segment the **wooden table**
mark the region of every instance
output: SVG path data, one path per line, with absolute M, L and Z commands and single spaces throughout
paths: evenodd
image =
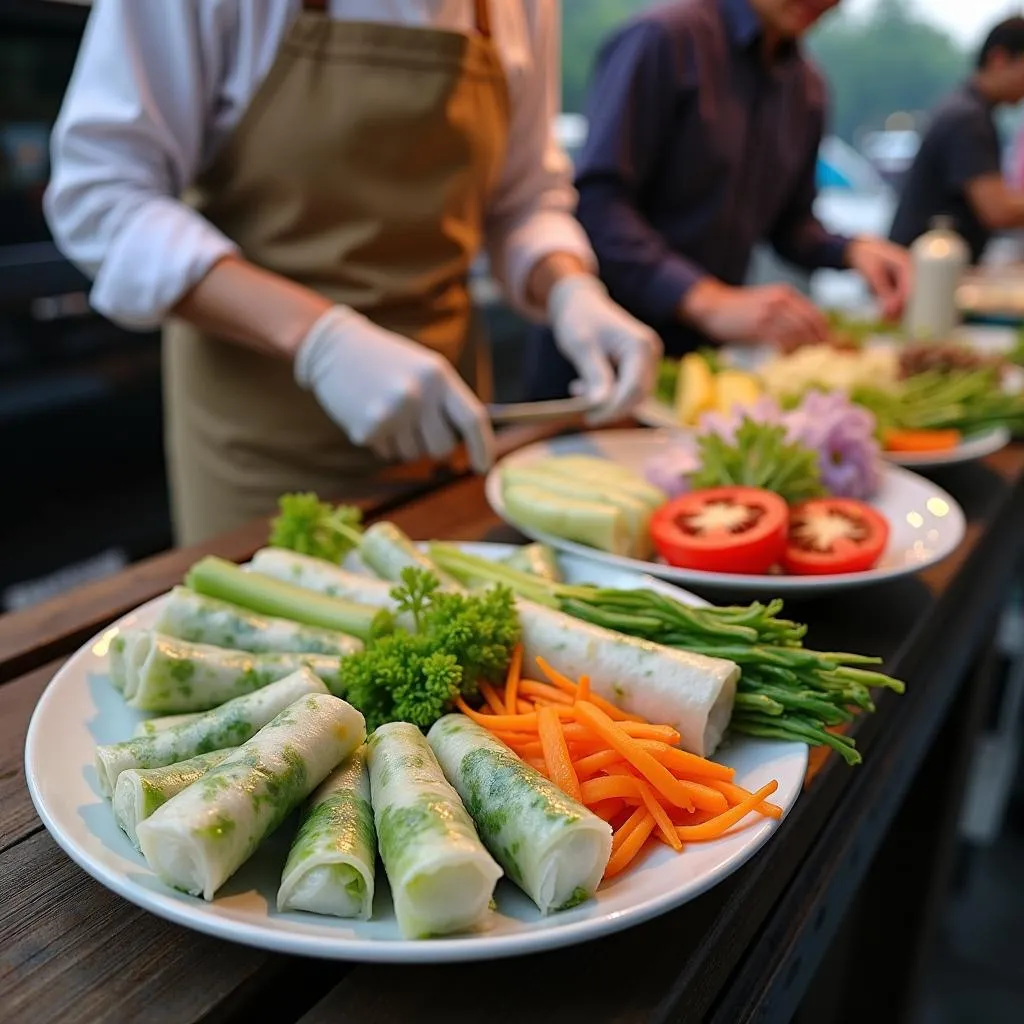
M 34 610 L 0 620 L 0 744 L 0 1021 L 87 1022 L 300 1021 L 306 1024 L 424 1021 L 506 1021 L 789 1020 L 809 990 L 817 1008 L 807 1020 L 853 1019 L 867 1007 L 885 1021 L 908 996 L 920 943 L 948 868 L 965 755 L 983 705 L 983 686 L 965 686 L 1024 556 L 1024 445 L 1018 444 L 979 464 L 956 468 L 936 477 L 964 506 L 971 526 L 965 543 L 951 559 L 918 577 L 844 595 L 787 604 L 791 616 L 809 622 L 813 646 L 881 654 L 888 670 L 909 682 L 906 696 L 881 695 L 877 713 L 857 721 L 856 735 L 866 763 L 851 770 L 835 757 L 823 758 L 790 816 L 760 855 L 710 893 L 655 921 L 593 943 L 514 961 L 435 967 L 366 966 L 301 960 L 225 943 L 162 921 L 115 896 L 83 873 L 58 849 L 35 815 L 23 780 L 23 742 L 30 712 L 55 670 L 80 643 L 125 610 L 174 584 L 199 551 L 172 552 Z M 417 538 L 514 540 L 485 504 L 481 480 L 463 477 L 438 487 L 417 479 L 369 504 L 370 515 L 385 515 Z M 206 548 L 241 560 L 265 539 L 265 524 L 255 524 Z M 850 962 L 870 965 L 871 975 L 844 976 Z M 815 976 L 829 979 L 824 995 L 811 984 Z M 845 949 L 846 956 L 825 957 L 828 948 Z M 530 439 L 519 433 L 506 446 Z

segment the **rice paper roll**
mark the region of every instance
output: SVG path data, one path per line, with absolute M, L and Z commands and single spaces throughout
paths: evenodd
M 390 884 L 398 924 L 405 938 L 423 938 L 466 930 L 483 924 L 501 869 L 482 844 L 471 819 L 455 789 L 448 783 L 427 741 L 416 726 L 406 723 L 390 723 L 376 729 L 367 745 L 373 808 L 380 852 Z
M 162 605 L 154 628 L 156 632 L 172 638 L 259 654 L 270 653 L 310 653 L 343 656 L 362 650 L 362 642 L 346 634 L 318 627 L 304 625 L 290 620 L 256 613 L 224 601 L 202 595 L 184 586 L 176 586 Z
M 592 691 L 626 712 L 672 726 L 681 734 L 680 747 L 705 758 L 718 747 L 731 718 L 740 668 L 734 662 L 667 647 L 587 623 L 562 613 L 521 599 L 515 603 L 522 630 L 525 665 L 533 665 L 537 656 L 545 657 L 554 667 L 573 678 L 588 674 Z
M 181 714 L 167 715 L 142 720 L 136 726 L 133 735 L 137 737 L 142 736 L 151 736 L 170 728 L 176 727 L 182 724 L 193 721 L 201 716 L 203 712 L 194 712 Z
M 365 740 L 364 717 L 348 703 L 330 694 L 310 693 L 293 702 L 219 764 L 165 803 L 138 826 L 137 833 L 143 856 L 160 879 L 176 889 L 211 900 L 221 886 L 326 776 Z
M 120 773 L 113 794 L 112 805 L 115 821 L 138 849 L 137 826 L 172 797 L 199 779 L 228 756 L 233 751 L 229 749 L 207 753 L 169 766 L 149 769 L 130 769 Z
M 397 605 L 390 595 L 392 584 L 387 581 L 350 572 L 325 560 L 279 548 L 263 548 L 256 552 L 250 562 L 250 569 L 256 573 L 323 594 L 393 611 Z
M 564 581 L 555 551 L 548 545 L 537 542 L 518 547 L 508 556 L 503 561 L 511 567 L 554 583 L 560 583 Z
M 375 865 L 377 850 L 365 746 L 356 751 L 321 784 L 311 797 L 299 830 L 290 850 L 283 872 L 277 899 L 278 910 L 299 910 L 348 918 L 370 919 L 373 902 Z
M 327 693 L 327 689 L 319 678 L 304 666 L 296 672 L 254 693 L 234 699 L 187 722 L 144 736 L 113 744 L 99 745 L 96 750 L 95 765 L 102 793 L 109 797 L 121 772 L 128 769 L 162 767 L 216 750 L 238 746 L 247 740 L 285 708 L 304 695 L 312 693 Z
M 173 713 L 209 710 L 237 697 L 253 692 L 294 672 L 305 665 L 334 691 L 339 687 L 340 659 L 334 655 L 291 653 L 255 654 L 181 640 L 154 634 L 147 646 L 136 644 L 128 671 L 134 677 L 129 705 L 143 711 Z
M 129 672 L 129 666 L 136 644 L 140 642 L 148 644 L 150 635 L 148 630 L 140 629 L 126 629 L 114 636 L 109 643 L 108 652 L 108 671 L 110 680 L 116 689 L 130 696 L 127 692 Z
M 491 733 L 462 714 L 450 714 L 435 722 L 427 737 L 445 773 L 463 799 L 484 842 L 506 873 L 545 914 L 575 906 L 594 895 L 611 855 L 612 827 L 523 761 Z

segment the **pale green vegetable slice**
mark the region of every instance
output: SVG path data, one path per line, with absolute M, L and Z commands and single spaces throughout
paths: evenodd
M 213 769 L 164 804 L 138 826 L 137 833 L 142 853 L 157 876 L 168 885 L 208 900 L 324 778 L 366 739 L 363 715 L 345 701 L 328 694 L 309 693 L 289 705 Z
M 304 667 L 289 676 L 253 693 L 232 700 L 185 723 L 144 736 L 117 743 L 101 745 L 96 748 L 95 766 L 103 795 L 111 796 L 120 772 L 132 768 L 149 768 L 166 766 L 215 750 L 237 746 L 247 740 L 286 707 L 303 695 L 328 692 L 323 682 L 308 669 Z
M 413 567 L 434 573 L 444 588 L 461 589 L 457 581 L 441 572 L 408 536 L 393 523 L 383 521 L 372 524 L 364 533 L 359 548 L 359 554 L 364 563 L 383 580 L 399 581 L 403 568 Z
M 559 565 L 557 556 L 553 549 L 546 544 L 532 543 L 515 548 L 514 552 L 503 560 L 508 566 L 556 583 L 563 582 L 564 578 Z
M 368 744 L 372 800 L 380 851 L 390 884 L 397 920 L 405 938 L 422 938 L 465 930 L 480 925 L 486 916 L 494 888 L 502 872 L 480 841 L 471 819 L 454 788 L 447 781 L 427 741 L 417 727 L 407 723 L 390 723 L 375 730 Z
M 215 751 L 164 767 L 145 769 L 131 769 L 121 772 L 114 789 L 112 804 L 115 821 L 138 849 L 137 825 L 150 816 L 169 799 L 199 779 L 228 756 L 233 749 Z
M 154 634 L 147 648 L 136 645 L 128 676 L 133 676 L 129 705 L 143 711 L 173 713 L 208 710 L 239 696 L 256 691 L 304 666 L 312 671 L 334 691 L 340 686 L 340 659 L 334 655 L 294 653 L 255 654 L 181 640 Z
M 462 798 L 484 842 L 511 880 L 521 887 L 543 913 L 570 908 L 591 897 L 600 882 L 611 853 L 612 827 L 523 761 L 491 733 L 462 714 L 451 714 L 435 722 L 427 737 L 445 773 Z
M 627 521 L 619 508 L 609 502 L 586 501 L 568 497 L 534 485 L 525 484 L 504 487 L 503 497 L 506 510 L 513 521 L 519 525 L 626 557 L 631 551 L 632 539 Z
M 529 484 L 566 498 L 598 504 L 609 504 L 617 508 L 625 519 L 631 540 L 629 555 L 639 558 L 646 558 L 652 549 L 649 531 L 652 510 L 644 502 L 615 486 L 613 478 L 600 482 L 544 465 L 532 464 L 525 466 L 510 466 L 502 472 L 502 481 L 507 489 Z
M 202 595 L 184 586 L 176 586 L 162 604 L 154 629 L 162 635 L 188 641 L 255 653 L 312 653 L 343 656 L 361 650 L 364 646 L 358 639 L 336 631 L 301 624 L 288 619 L 260 614 L 218 599 Z
M 618 490 L 625 491 L 645 503 L 652 511 L 666 502 L 667 496 L 662 490 L 649 483 L 637 473 L 608 459 L 580 454 L 549 457 L 535 461 L 534 466 L 552 470 L 562 475 L 572 474 L 578 478 L 602 483 L 612 483 Z
M 375 863 L 377 851 L 365 747 L 360 747 L 319 786 L 310 799 L 299 830 L 292 844 L 283 872 L 277 899 L 278 910 L 301 910 L 347 918 L 369 919 L 373 903 Z

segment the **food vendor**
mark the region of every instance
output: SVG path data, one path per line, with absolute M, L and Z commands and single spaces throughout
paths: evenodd
M 491 462 L 493 438 L 484 407 L 469 385 L 486 393 L 486 372 L 470 331 L 469 265 L 486 245 L 494 273 L 520 311 L 549 323 L 600 419 L 619 416 L 651 389 L 661 346 L 655 333 L 615 305 L 595 276 L 593 252 L 571 213 L 575 200 L 566 159 L 551 138 L 557 95 L 558 4 L 553 0 L 387 0 L 264 0 L 176 0 L 172 3 L 97 0 L 53 139 L 53 178 L 45 202 L 59 247 L 94 279 L 90 300 L 99 313 L 140 330 L 166 323 L 164 366 L 168 452 L 178 542 L 191 543 L 273 509 L 278 494 L 295 489 L 353 498 L 387 461 L 446 456 L 463 439 L 476 470 Z
M 926 232 L 935 216 L 950 216 L 957 231 L 969 245 L 973 260 L 978 263 L 993 232 L 1024 227 L 1024 193 L 1007 184 L 1002 173 L 1001 147 L 993 114 L 998 106 L 1019 103 L 1024 97 L 1024 18 L 1012 17 L 995 26 L 982 44 L 973 76 L 936 107 L 930 118 L 929 126 L 914 161 L 903 182 L 900 200 L 891 230 L 891 238 L 906 246 Z
M 782 257 L 806 269 L 851 267 L 863 275 L 887 318 L 898 316 L 907 295 L 909 272 L 906 252 L 881 238 L 842 238 L 827 231 L 814 216 L 817 155 L 826 113 L 826 89 L 821 76 L 802 54 L 799 39 L 839 0 L 681 0 L 640 13 L 607 42 L 599 56 L 588 103 L 589 133 L 577 167 L 578 213 L 599 258 L 601 275 L 616 301 L 659 332 L 669 353 L 681 354 L 709 340 L 734 343 L 766 341 L 786 346 L 826 337 L 824 315 L 794 289 L 782 284 L 743 288 L 754 244 L 767 240 Z M 568 372 L 549 337 L 540 341 L 534 375 L 535 398 L 564 391 Z

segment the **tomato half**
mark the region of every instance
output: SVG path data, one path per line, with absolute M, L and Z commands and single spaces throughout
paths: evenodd
M 849 573 L 869 570 L 877 563 L 886 547 L 889 535 L 889 525 L 885 518 L 869 505 L 855 500 L 839 498 L 811 499 L 791 509 L 789 535 L 783 559 L 783 566 L 788 572 L 800 575 Z
M 776 493 L 749 487 L 729 486 L 696 491 L 682 496 L 660 507 L 651 518 L 650 533 L 656 549 L 669 565 L 712 572 L 753 574 L 764 573 L 779 561 L 785 548 L 788 512 L 786 502 Z

